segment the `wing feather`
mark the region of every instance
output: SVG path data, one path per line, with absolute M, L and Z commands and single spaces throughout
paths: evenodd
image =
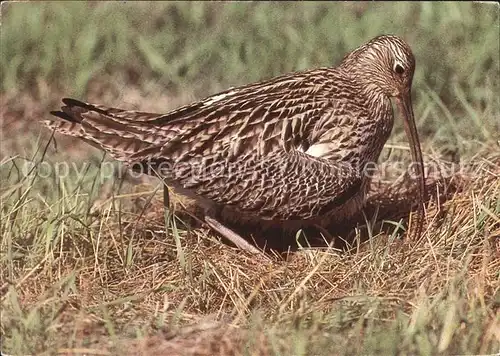
M 340 167 L 324 159 L 312 157 L 297 150 L 306 151 L 310 144 L 310 133 L 320 119 L 333 110 L 332 97 L 334 79 L 317 81 L 318 74 L 326 78 L 337 75 L 334 69 L 324 68 L 315 70 L 289 74 L 267 81 L 231 89 L 164 114 L 131 111 L 91 104 L 68 98 L 63 99 L 61 110 L 52 112 L 55 118 L 44 122 L 50 127 L 61 133 L 77 137 L 100 147 L 119 160 L 152 168 L 168 163 L 168 169 L 159 171 L 165 178 L 198 195 L 219 204 L 232 206 L 240 211 L 253 213 L 266 219 L 308 219 L 332 210 L 359 194 L 362 182 L 352 167 Z

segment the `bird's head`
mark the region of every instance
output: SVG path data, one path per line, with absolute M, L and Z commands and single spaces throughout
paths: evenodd
M 415 68 L 415 59 L 411 49 L 407 43 L 399 37 L 391 35 L 383 35 L 375 38 L 355 50 L 346 56 L 342 63 L 352 76 L 369 84 L 375 90 L 381 91 L 384 94 L 391 97 L 399 97 L 408 94 L 411 90 L 412 81 Z

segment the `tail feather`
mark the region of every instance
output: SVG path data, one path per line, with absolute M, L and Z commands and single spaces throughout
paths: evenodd
M 65 98 L 61 100 L 64 104 L 59 111 L 51 111 L 52 119 L 42 121 L 46 126 L 62 134 L 79 138 L 108 152 L 114 158 L 129 163 L 133 154 L 152 147 L 156 142 L 150 138 L 153 127 L 149 127 L 148 122 L 162 115 L 157 114 L 125 110 L 86 103 L 70 98 Z
M 79 112 L 94 111 L 107 116 L 122 120 L 125 122 L 136 122 L 134 121 L 143 122 L 152 121 L 157 118 L 163 116 L 161 114 L 138 111 L 107 107 L 102 105 L 92 104 L 86 103 L 75 99 L 69 98 L 63 98 L 62 102 L 66 105 L 61 108 L 63 111 L 69 109 L 73 112 Z

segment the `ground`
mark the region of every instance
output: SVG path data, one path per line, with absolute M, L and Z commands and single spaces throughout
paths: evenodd
M 190 355 L 493 354 L 500 349 L 500 129 L 497 119 L 500 115 L 499 7 L 493 4 L 321 4 L 308 5 L 167 3 L 159 5 L 107 4 L 48 4 L 9 3 L 2 6 L 0 200 L 1 262 L 1 350 L 7 354 Z M 405 232 L 407 216 L 383 223 L 384 229 L 353 230 L 352 239 L 343 248 L 295 246 L 295 251 L 265 258 L 237 250 L 201 224 L 191 203 L 175 195 L 173 214 L 163 208 L 157 179 L 132 176 L 96 149 L 62 136 L 54 137 L 38 123 L 67 96 L 123 108 L 162 112 L 229 87 L 291 70 L 336 62 L 349 50 L 381 32 L 398 32 L 410 42 L 417 56 L 414 106 L 426 162 L 442 169 L 427 204 L 424 234 L 420 240 L 409 239 Z M 403 168 L 409 161 L 407 141 L 398 121 L 380 161 Z M 272 240 L 277 238 L 271 233 L 259 237 Z

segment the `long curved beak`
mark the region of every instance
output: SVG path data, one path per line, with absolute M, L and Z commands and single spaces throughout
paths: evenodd
M 411 92 L 409 91 L 396 98 L 397 105 L 398 105 L 401 112 L 404 117 L 404 128 L 410 144 L 410 148 L 413 162 L 414 171 L 417 175 L 419 189 L 421 217 L 417 229 L 417 240 L 420 236 L 422 231 L 423 225 L 424 204 L 426 196 L 425 178 L 422 154 L 419 138 L 415 122 L 411 98 Z

